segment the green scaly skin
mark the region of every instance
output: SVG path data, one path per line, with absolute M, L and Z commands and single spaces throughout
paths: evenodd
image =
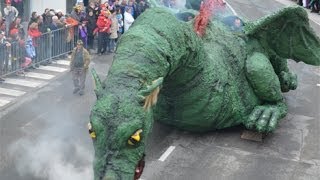
M 290 72 L 285 59 L 290 58 L 314 65 L 320 65 L 320 42 L 309 26 L 306 13 L 303 9 L 296 7 L 290 7 L 256 22 L 249 22 L 246 26 L 243 34 L 235 34 L 229 31 L 221 22 L 211 21 L 204 37 L 200 38 L 193 31 L 193 24 L 179 21 L 169 11 L 159 8 L 150 9 L 140 16 L 128 32 L 123 35 L 117 48 L 112 66 L 105 81 L 101 85 L 96 75 L 96 84 L 97 101 L 92 110 L 90 121 L 97 137 L 94 141 L 95 156 L 94 165 L 94 172 L 95 180 L 107 179 L 114 180 L 129 180 L 134 178 L 135 167 L 143 155 L 148 135 L 152 127 L 153 121 L 157 120 L 181 129 L 198 132 L 205 132 L 243 124 L 248 128 L 257 130 L 261 132 L 270 132 L 274 130 L 279 120 L 287 114 L 287 107 L 280 92 L 296 88 L 297 84 L 296 76 Z M 141 96 L 147 96 L 157 85 L 161 88 L 157 104 L 148 110 L 144 110 Z M 128 144 L 128 140 L 138 129 L 142 129 L 141 140 L 133 146 Z

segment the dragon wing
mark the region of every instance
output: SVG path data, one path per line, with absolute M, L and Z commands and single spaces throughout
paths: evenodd
M 248 22 L 245 24 L 244 31 L 249 38 L 253 38 L 258 40 L 263 47 L 269 54 L 273 55 L 275 54 L 283 58 L 292 59 L 298 62 L 301 61 L 311 65 L 320 65 L 320 41 L 310 26 L 307 12 L 301 7 L 297 7 L 288 7 L 281 10 L 272 15 L 265 17 L 254 22 Z

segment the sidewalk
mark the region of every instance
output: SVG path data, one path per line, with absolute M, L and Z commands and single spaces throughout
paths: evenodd
M 13 75 L 6 77 L 4 82 L 0 84 L 0 112 L 12 105 L 19 101 L 22 97 L 28 94 L 33 93 L 38 89 L 43 87 L 53 80 L 65 73 L 68 72 L 70 60 L 66 59 L 64 60 L 59 60 L 55 61 L 51 64 L 46 66 L 42 66 L 29 72 L 27 72 L 23 75 Z
M 320 26 L 320 15 L 317 13 L 311 13 L 310 10 L 305 8 L 308 13 L 309 17 L 309 19 L 315 23 L 316 24 Z M 286 6 L 298 5 L 293 1 L 289 0 L 274 0 Z

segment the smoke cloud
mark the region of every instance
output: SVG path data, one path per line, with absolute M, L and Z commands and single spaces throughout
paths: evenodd
M 179 9 L 185 9 L 186 0 L 176 0 L 175 3 L 176 8 Z
M 12 144 L 9 148 L 9 155 L 13 160 L 19 175 L 23 177 L 26 176 L 38 179 L 51 180 L 89 180 L 93 179 L 93 172 L 92 165 L 94 152 L 89 137 L 85 132 L 87 132 L 85 125 L 87 123 L 76 121 L 77 117 L 72 116 L 67 111 L 68 108 L 62 109 L 58 108 L 49 114 L 43 116 L 33 121 L 28 125 L 22 128 L 26 135 L 21 139 Z M 78 116 L 86 117 L 82 113 Z
M 73 144 L 75 150 L 73 155 L 78 159 L 82 159 L 83 162 L 79 164 L 76 162 L 73 163 L 69 161 L 70 159 L 61 153 L 61 151 L 66 145 L 60 141 L 54 141 L 46 142 L 41 140 L 36 143 L 35 144 L 28 140 L 19 141 L 11 147 L 12 156 L 15 156 L 16 168 L 21 176 L 32 174 L 31 175 L 37 178 L 53 180 L 72 180 L 89 179 L 93 179 L 93 174 L 91 165 L 92 161 L 92 157 L 89 158 L 90 152 L 82 147 L 75 144 Z M 88 166 L 82 165 L 84 164 L 88 164 Z

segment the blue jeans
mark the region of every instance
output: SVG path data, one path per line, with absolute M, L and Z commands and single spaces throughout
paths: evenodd
M 110 48 L 108 52 L 111 52 L 109 53 L 114 52 L 115 46 L 115 39 L 110 39 L 109 42 L 109 48 Z

